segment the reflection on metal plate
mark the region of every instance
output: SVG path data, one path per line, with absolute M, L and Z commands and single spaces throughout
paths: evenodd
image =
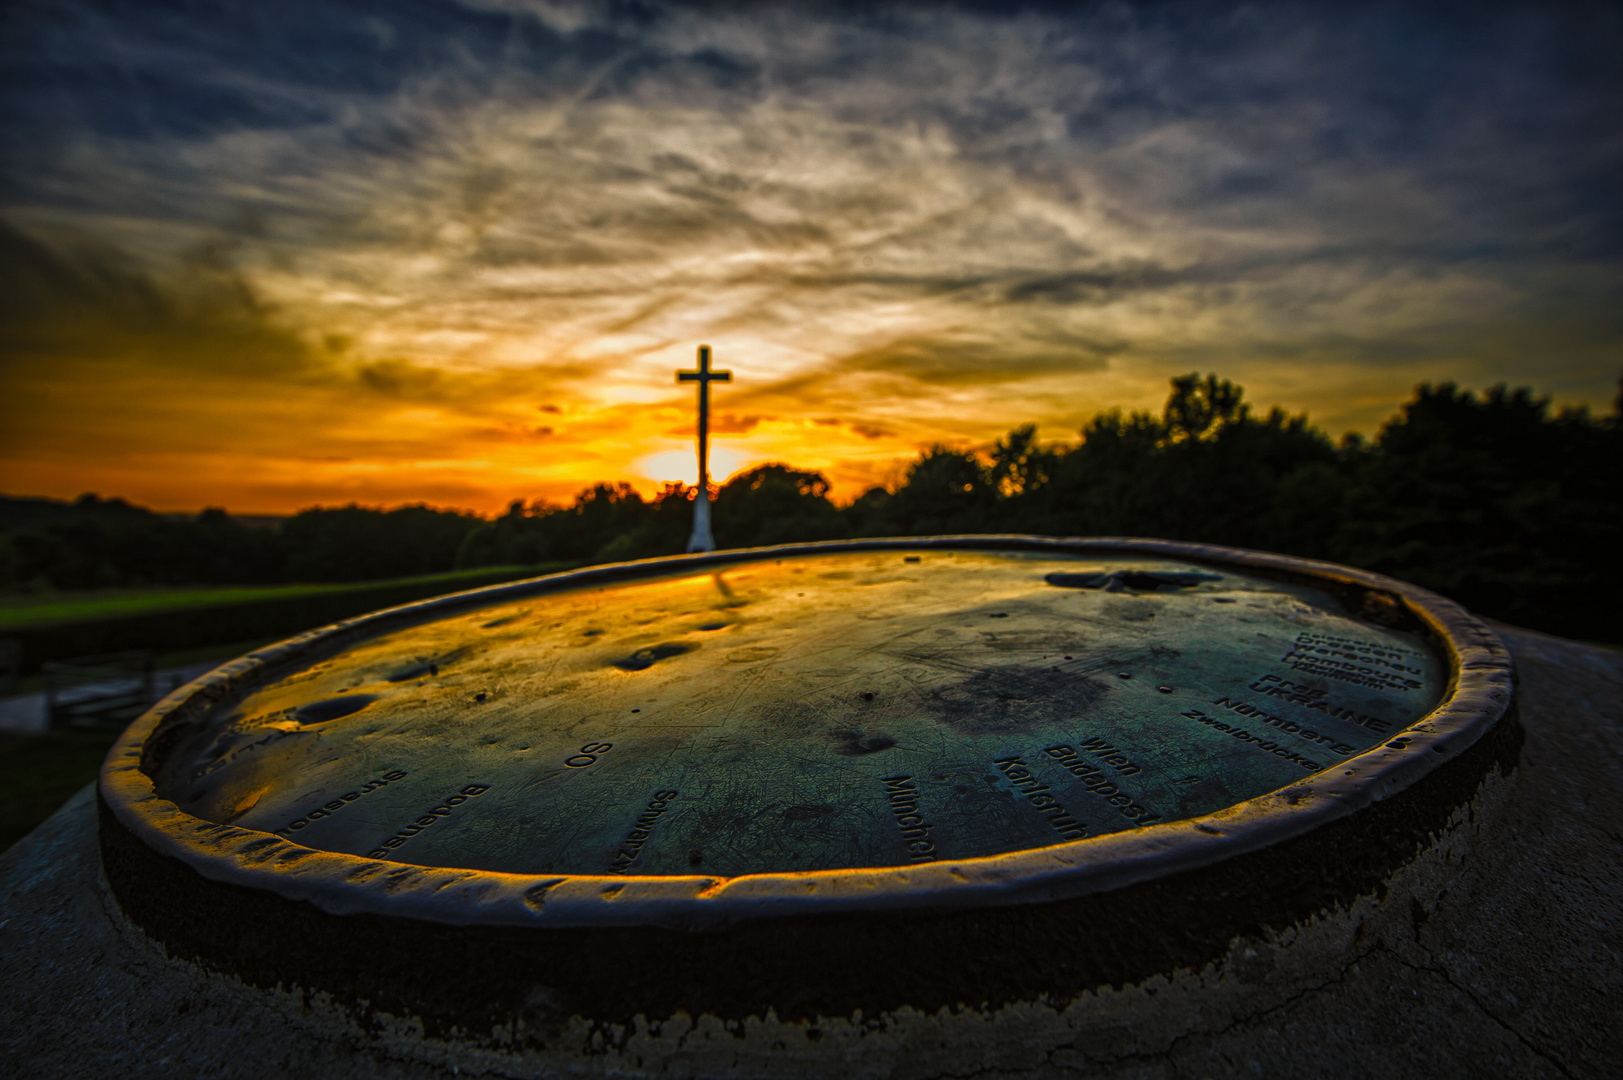
M 1028 850 L 1207 815 L 1337 767 L 1429 714 L 1449 686 L 1447 664 L 1419 637 L 1370 622 L 1323 591 L 1189 562 L 1040 552 L 856 550 L 710 565 L 701 571 L 537 595 L 449 615 L 364 640 L 225 701 L 165 753 L 153 778 L 157 794 L 202 820 L 279 835 L 308 848 L 419 865 L 531 874 L 733 877 L 757 873 L 902 866 Z

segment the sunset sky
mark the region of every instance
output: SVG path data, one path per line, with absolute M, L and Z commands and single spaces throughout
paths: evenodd
M 596 4 L 509 0 L 180 4 L 44 1 L 9 4 L 0 22 L 0 492 L 68 497 L 90 490 L 163 509 L 282 513 L 313 504 L 426 502 L 492 513 L 512 498 L 564 500 L 589 481 L 692 479 L 692 389 L 673 380 L 705 342 L 736 381 L 716 390 L 715 473 L 771 459 L 826 471 L 842 500 L 890 477 L 923 445 L 980 446 L 1025 420 L 1061 440 L 1104 407 L 1160 408 L 1171 375 L 1210 370 L 1243 383 L 1252 402 L 1306 411 L 1329 432 L 1374 431 L 1422 380 L 1530 385 L 1561 403 L 1608 407 L 1623 365 L 1623 5 L 1154 4 L 897 6 Z

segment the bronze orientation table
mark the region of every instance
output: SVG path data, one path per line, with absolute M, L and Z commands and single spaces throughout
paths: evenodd
M 1161 541 L 975 536 L 794 545 L 605 566 L 458 594 L 337 624 L 247 656 L 173 694 L 128 730 L 106 760 L 99 788 L 102 864 L 118 910 L 168 957 L 267 992 L 296 994 L 331 1023 L 438 1055 L 451 1046 L 572 1071 L 588 1056 L 652 1040 L 623 1071 L 658 1071 L 660 1039 L 705 1023 L 793 1034 L 806 1062 L 839 1024 L 1066 1006 L 1087 997 L 1148 1046 L 1243 1006 L 1249 991 L 1214 975 L 1263 962 L 1280 992 L 1321 975 L 1370 927 L 1432 904 L 1494 810 L 1519 749 L 1511 660 L 1493 631 L 1451 602 L 1380 576 L 1282 556 Z

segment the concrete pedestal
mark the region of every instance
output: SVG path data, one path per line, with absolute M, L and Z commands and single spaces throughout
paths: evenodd
M 1522 679 L 1520 717 L 1526 740 L 1514 772 L 1488 778 L 1479 805 L 1379 895 L 1264 940 L 1235 940 L 1226 960 L 1193 972 L 1059 1002 L 822 1019 L 786 1025 L 769 1016 L 737 1023 L 681 1016 L 606 1028 L 558 1015 L 545 1053 L 516 1054 L 417 1035 L 408 1020 L 340 1011 L 294 987 L 268 992 L 172 959 L 124 918 L 100 875 L 94 794 L 88 788 L 0 860 L 0 1067 L 10 1076 L 424 1077 L 457 1075 L 864 1076 L 1508 1076 L 1597 1077 L 1616 1075 L 1623 1052 L 1623 720 L 1623 655 L 1503 627 Z

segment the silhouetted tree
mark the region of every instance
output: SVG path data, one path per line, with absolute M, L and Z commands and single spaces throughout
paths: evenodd
M 975 532 L 984 528 L 997 494 L 986 466 L 975 454 L 937 444 L 926 451 L 909 467 L 903 485 L 881 504 L 872 506 L 873 513 L 862 527 L 863 535 L 920 535 Z
M 318 508 L 302 511 L 282 524 L 278 533 L 285 556 L 284 578 L 291 581 L 354 581 L 415 575 L 450 569 L 466 535 L 481 523 L 474 515 L 416 505 L 381 511 L 353 505 L 336 508 Z
M 1419 386 L 1414 399 L 1381 431 L 1346 492 L 1345 526 L 1333 550 L 1334 557 L 1425 585 L 1474 608 L 1510 620 L 1550 626 L 1572 634 L 1616 637 L 1615 618 L 1623 580 L 1617 553 L 1623 549 L 1623 431 L 1616 412 L 1598 423 L 1584 410 L 1567 410 L 1550 417 L 1548 399 L 1496 385 L 1480 398 L 1449 383 Z
M 821 473 L 795 469 L 782 463 L 768 463 L 738 474 L 721 487 L 714 508 L 714 530 L 720 543 L 728 547 L 752 547 L 796 541 L 827 540 L 841 537 L 848 534 L 847 523 L 828 498 L 829 482 Z
M 600 483 L 579 493 L 569 508 L 548 511 L 541 515 L 545 533 L 555 557 L 571 561 L 589 561 L 618 537 L 634 532 L 645 520 L 648 508 L 644 498 L 630 485 L 624 482 L 616 484 Z
M 529 565 L 544 562 L 552 557 L 552 545 L 541 519 L 546 510 L 544 503 L 528 510 L 522 500 L 513 500 L 505 513 L 491 522 L 477 525 L 464 536 L 455 556 L 455 567 L 460 568 L 507 565 Z
M 778 462 L 755 467 L 731 479 L 716 492 L 715 532 L 722 545 L 739 547 L 840 537 L 979 532 L 1159 536 L 1325 558 L 1386 572 L 1451 596 L 1479 612 L 1571 635 L 1615 640 L 1623 589 L 1623 381 L 1611 414 L 1597 420 L 1581 409 L 1551 414 L 1548 399 L 1498 385 L 1479 397 L 1452 384 L 1425 385 L 1371 441 L 1351 434 L 1335 445 L 1303 415 L 1254 414 L 1239 386 L 1213 375 L 1176 377 L 1161 414 L 1108 410 L 1088 421 L 1078 442 L 1042 445 L 1034 424 L 1018 426 L 982 453 L 933 445 L 912 462 L 895 491 L 876 486 L 842 510 L 830 504 L 826 477 Z M 363 580 L 474 566 L 630 559 L 682 552 L 691 527 L 693 488 L 669 483 L 650 500 L 624 482 L 587 487 L 567 506 L 514 502 L 494 521 L 417 505 L 387 511 L 356 506 L 307 509 L 273 529 L 251 529 L 216 508 L 186 520 L 88 494 L 73 503 L 0 497 L 0 587 L 94 588 L 114 585 Z

